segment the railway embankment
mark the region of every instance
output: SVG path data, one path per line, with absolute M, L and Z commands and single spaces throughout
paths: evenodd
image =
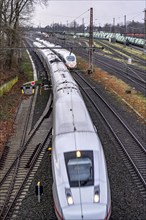
M 21 102 L 22 98 L 22 96 L 20 88 L 21 86 L 24 82 L 25 81 L 23 76 L 20 76 L 18 81 L 17 82 L 11 89 L 11 90 L 2 96 L 0 98 L 0 103 L 1 107 L 0 114 L 0 135 L 1 133 L 0 140 L 0 159 L 1 157 L 1 156 L 5 146 L 6 146 L 8 138 L 13 134 L 14 129 L 13 125 L 15 120 L 16 113 L 20 102 Z
M 18 70 L 17 68 L 8 71 L 8 70 L 3 71 L 1 75 L 1 84 L 4 85 L 7 84 L 7 89 L 5 89 L 5 91 L 1 97 L 0 95 L 0 159 L 2 154 L 2 153 L 7 143 L 8 138 L 12 135 L 14 131 L 14 127 L 13 127 L 17 110 L 20 103 L 22 99 L 21 87 L 24 83 L 33 79 L 32 66 L 29 58 L 27 53 L 26 52 L 23 54 L 23 58 Z M 12 82 L 10 81 L 17 75 L 16 79 Z M 3 87 L 0 89 L 4 91 Z M 17 79 L 18 76 L 18 81 Z

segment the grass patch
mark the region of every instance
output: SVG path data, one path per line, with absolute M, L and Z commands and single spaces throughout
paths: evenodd
M 145 59 L 146 59 L 146 53 L 145 55 L 143 51 L 139 51 L 134 48 L 133 48 L 129 46 L 125 46 L 122 44 L 118 43 L 114 43 L 115 48 L 116 47 L 126 51 L 140 58 Z M 106 44 L 104 45 L 108 44 L 112 46 L 113 44 L 112 42 L 107 41 L 105 42 Z
M 10 116 L 8 112 L 6 112 L 0 111 L 0 120 L 4 120 L 9 119 Z
M 20 65 L 20 72 L 24 73 L 28 81 L 33 81 L 33 72 L 32 65 L 27 52 L 25 50 L 23 53 L 23 58 Z

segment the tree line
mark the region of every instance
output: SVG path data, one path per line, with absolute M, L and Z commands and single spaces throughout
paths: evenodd
M 127 34 L 125 33 L 133 34 L 135 33 L 140 34 L 144 34 L 144 23 L 143 23 L 136 21 L 132 20 L 134 21 L 127 21 L 127 22 L 126 26 L 121 23 L 118 23 L 118 24 L 114 26 L 111 24 L 107 23 L 101 27 L 100 25 L 93 25 L 93 30 L 94 32 L 98 31 L 102 31 L 114 33 Z M 74 33 L 83 32 L 89 32 L 89 26 L 90 25 L 86 26 L 83 24 L 80 25 L 75 21 L 68 25 L 56 23 L 50 24 L 52 25 L 48 25 L 44 28 L 40 28 L 42 27 L 35 28 L 41 31 L 45 31 L 59 32 L 64 32 L 62 31 L 71 32 L 76 32 Z

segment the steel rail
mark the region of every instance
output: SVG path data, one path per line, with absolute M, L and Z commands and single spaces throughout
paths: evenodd
M 94 106 L 98 111 L 113 133 L 118 141 L 123 150 L 126 154 L 129 159 L 130 162 L 133 166 L 142 183 L 143 183 L 144 188 L 146 188 L 146 181 L 133 160 L 120 139 L 112 127 L 110 122 L 108 122 L 108 121 L 103 113 L 99 108 L 93 99 L 92 100 L 89 94 L 89 89 L 87 94 L 86 89 L 83 88 L 83 86 L 79 85 L 82 89 L 88 98 L 92 103 Z M 102 96 L 97 93 L 85 79 L 79 75 L 78 75 L 90 88 L 101 100 L 116 117 L 125 128 L 132 137 L 136 142 L 142 151 L 143 151 L 144 155 L 146 155 L 146 149 L 143 145 L 137 138 L 133 133 L 129 127 L 125 124 L 121 118 L 112 108 L 103 98 Z
M 119 75 L 126 80 L 130 81 L 129 82 L 129 86 L 131 82 L 132 84 L 133 82 L 133 86 L 139 91 L 144 94 L 146 93 L 146 83 L 137 78 L 131 75 L 129 76 L 128 77 L 129 73 L 128 75 L 127 71 L 123 71 L 122 69 L 115 66 L 113 66 L 112 62 L 111 64 L 107 63 L 110 61 L 107 62 L 100 59 L 102 58 L 97 57 L 99 58 L 96 58 L 96 60 L 94 56 L 94 66 L 96 65 L 98 67 L 102 68 L 102 70 L 104 70 L 110 73 L 108 74 L 111 74 L 109 71 L 110 69 L 112 72 L 112 76 L 113 75 L 116 75 L 116 77 L 120 78 Z M 88 59 L 88 55 L 86 54 L 84 54 L 84 58 L 85 56 L 87 60 Z M 101 66 L 101 67 L 99 66 L 100 64 Z M 81 57 L 81 54 L 80 55 Z
M 41 153 L 49 137 L 50 135 L 51 137 L 51 133 L 52 129 L 51 127 L 46 137 L 42 144 L 40 144 L 35 153 L 35 154 L 30 163 L 30 165 L 27 172 L 25 177 L 21 185 L 20 185 L 18 190 L 14 198 L 10 203 L 10 204 L 7 208 L 7 209 L 4 214 L 4 216 L 1 215 L 3 214 L 0 215 L 2 218 L 2 220 L 6 220 L 8 216 L 9 217 L 12 217 L 10 216 L 9 215 L 14 206 L 22 191 L 31 173 L 31 172 L 33 169 L 36 163 L 38 158 L 39 158 L 39 156 Z

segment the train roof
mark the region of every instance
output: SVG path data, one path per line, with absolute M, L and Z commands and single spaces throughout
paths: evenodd
M 68 50 L 62 48 L 58 49 L 54 49 L 56 48 L 52 49 L 58 53 L 66 55 L 74 55 L 75 57 L 74 53 L 73 53 Z
M 41 39 L 40 38 L 36 38 L 37 41 L 41 42 L 44 46 L 49 47 L 54 47 L 56 45 L 54 44 L 49 42 Z
M 65 95 L 56 100 L 54 105 L 55 109 L 55 117 L 56 115 L 55 122 L 55 127 L 54 125 L 55 131 L 55 135 L 57 135 L 74 132 L 76 131 L 79 132 L 94 132 L 94 127 L 87 110 L 81 95 L 78 94 L 78 92 L 70 91 L 72 90 L 68 89 L 68 93 Z
M 33 45 L 34 47 L 43 48 L 45 46 L 41 43 L 36 41 L 32 43 L 34 44 Z
M 61 60 L 58 58 L 60 61 L 60 62 L 55 62 L 51 63 L 53 64 L 51 65 L 54 73 L 57 72 L 61 71 L 60 75 L 61 73 L 62 75 L 64 71 L 64 74 L 66 71 L 69 75 L 69 72 L 67 68 L 64 64 L 62 61 L 61 63 Z M 55 56 L 57 57 L 56 54 Z
M 62 48 L 61 47 L 60 45 L 56 45 L 47 41 L 39 39 L 40 38 L 36 38 L 36 40 L 42 43 L 47 47 L 50 47 L 50 50 L 52 46 L 52 50 L 55 52 L 64 56 L 66 56 L 70 55 L 75 56 L 75 54 L 66 49 Z M 55 48 L 56 47 L 58 48 Z
M 58 155 L 66 152 L 79 151 L 77 150 L 83 151 L 87 150 L 88 151 L 97 151 L 101 153 L 103 153 L 102 146 L 99 138 L 96 134 L 95 132 L 76 132 L 72 133 L 69 133 L 60 135 L 55 137 L 54 140 L 54 145 L 56 149 L 55 150 Z

